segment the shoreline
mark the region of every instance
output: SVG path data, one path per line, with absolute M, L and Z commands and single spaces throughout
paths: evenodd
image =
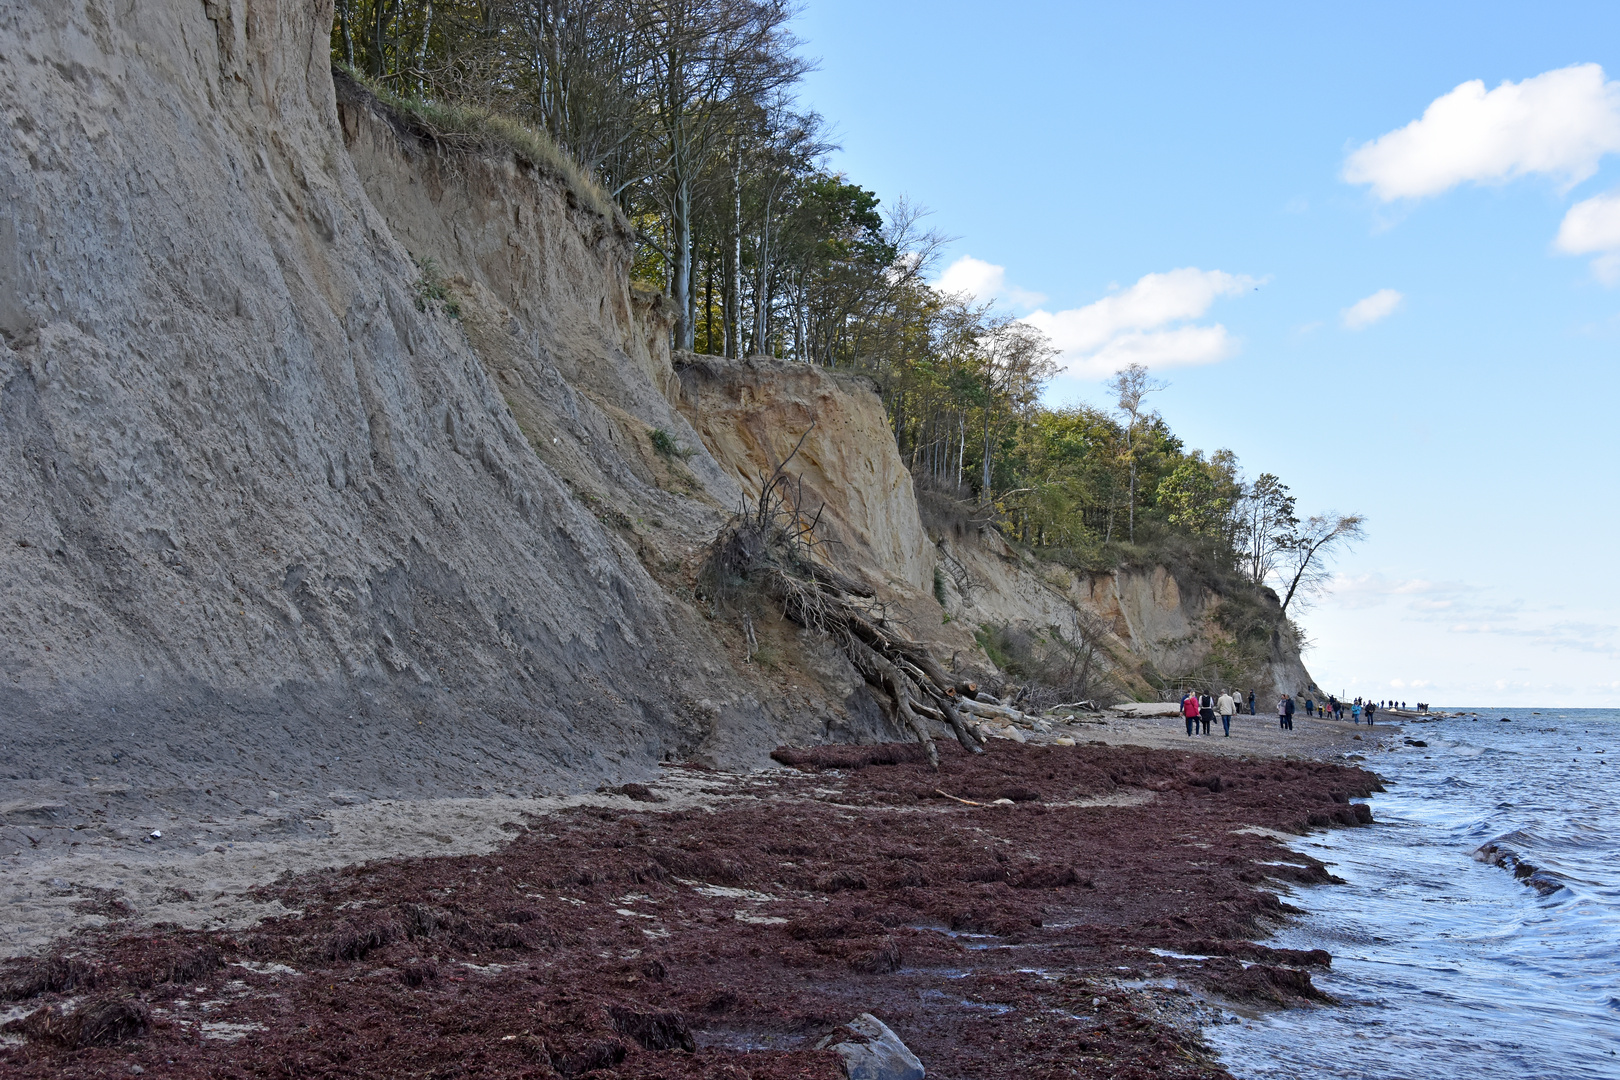
M 0 959 L 33 953 L 61 936 L 100 928 L 120 919 L 174 923 L 191 929 L 234 929 L 281 912 L 254 892 L 283 874 L 354 866 L 377 860 L 488 854 L 513 837 L 508 822 L 581 808 L 612 808 L 623 800 L 609 792 L 560 795 L 404 798 L 275 798 L 234 815 L 186 810 L 191 801 L 111 818 L 54 800 L 14 800 L 0 811 L 34 846 L 0 854 L 0 897 L 6 901 L 0 928 Z M 1274 716 L 1235 717 L 1231 739 L 1220 735 L 1187 737 L 1180 717 L 1132 716 L 1111 709 L 1069 722 L 1043 717 L 1044 730 L 1019 729 L 1026 744 L 1096 743 L 1238 757 L 1257 756 L 1356 764 L 1402 734 L 1398 725 L 1368 726 L 1300 718 L 1293 733 L 1277 731 Z M 686 771 L 665 768 L 658 779 L 670 810 L 716 806 L 715 784 L 683 779 Z M 991 753 L 1015 743 L 990 726 Z M 731 783 L 743 783 L 749 774 L 721 773 Z M 114 796 L 102 802 L 115 815 L 120 797 Z
M 157 1064 L 167 1076 L 200 1076 L 246 1058 L 278 1053 L 316 1075 L 331 1067 L 318 1054 L 355 1016 L 392 1033 L 367 1068 L 385 1071 L 485 1054 L 495 1075 L 565 1075 L 594 1046 L 612 1058 L 615 1075 L 708 1075 L 745 1061 L 752 1076 L 839 1075 L 834 1057 L 814 1045 L 863 1012 L 878 1014 L 933 1069 L 982 1075 L 1110 1075 L 1127 1061 L 1179 1076 L 1226 1077 L 1196 1037 L 1213 1001 L 1251 1010 L 1321 999 L 1308 974 L 1331 958 L 1274 949 L 1261 942 L 1290 912 L 1290 889 L 1334 880 L 1320 862 L 1287 846 L 1310 829 L 1367 819 L 1350 798 L 1378 787 L 1375 775 L 1321 759 L 1355 753 L 1362 745 L 1328 728 L 1269 752 L 1260 732 L 1194 741 L 1172 745 L 1168 723 L 1119 717 L 1031 732 L 1023 745 L 1002 739 L 977 758 L 943 744 L 940 774 L 916 762 L 740 775 L 668 767 L 657 784 L 530 806 L 513 799 L 467 801 L 461 844 L 484 849 L 433 857 L 421 849 L 339 869 L 305 869 L 210 901 L 196 893 L 127 918 L 103 895 L 99 927 L 82 927 L 41 959 L 12 960 L 6 979 L 47 985 L 10 1009 L 14 1017 L 46 1005 L 133 994 L 151 1011 L 151 1033 L 109 1049 L 53 1050 L 36 1038 L 0 1050 L 21 1075 L 60 1075 L 68 1061 Z M 471 1007 L 481 1018 L 478 1040 L 426 1039 L 400 1019 Z M 361 854 L 366 807 L 340 807 L 327 852 Z M 670 1046 L 640 1039 L 631 1016 L 663 1016 L 683 1033 Z M 43 972 L 72 949 L 87 984 L 50 987 Z M 202 919 L 223 900 L 224 927 L 146 926 L 168 913 Z M 845 757 L 914 757 L 901 747 L 837 748 Z M 321 993 L 343 981 L 350 1005 Z M 396 810 L 372 804 L 372 829 Z M 422 829 L 445 819 L 417 807 Z

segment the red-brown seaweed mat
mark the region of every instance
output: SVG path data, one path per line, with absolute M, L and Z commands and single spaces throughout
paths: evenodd
M 1374 776 L 1351 768 L 1267 759 L 1249 761 L 1133 748 L 1001 746 L 978 758 L 946 746 L 939 774 L 897 752 L 874 764 L 716 781 L 738 795 L 709 810 L 662 811 L 642 801 L 514 822 L 511 845 L 489 856 L 389 861 L 284 879 L 260 892 L 296 912 L 235 933 L 112 927 L 64 942 L 48 956 L 13 962 L 0 977 L 0 991 L 32 1008 L 24 1041 L 0 1051 L 7 1076 L 277 1077 L 841 1077 L 838 1059 L 816 1041 L 863 1011 L 887 1021 L 937 1077 L 1226 1077 L 1177 1017 L 1194 999 L 1123 989 L 1130 980 L 1167 983 L 1228 999 L 1283 1006 L 1319 997 L 1306 970 L 1328 956 L 1271 949 L 1252 940 L 1289 909 L 1273 888 L 1332 880 L 1320 862 L 1290 853 L 1258 828 L 1289 831 L 1368 820 L 1350 798 L 1377 788 Z M 1128 805 L 1081 805 L 1104 796 Z

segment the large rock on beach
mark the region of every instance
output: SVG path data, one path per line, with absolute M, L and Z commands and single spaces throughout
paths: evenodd
M 830 1048 L 841 1056 L 848 1080 L 923 1080 L 925 1069 L 921 1062 L 889 1027 L 870 1013 L 863 1013 L 846 1026 L 857 1038 L 832 1044 Z

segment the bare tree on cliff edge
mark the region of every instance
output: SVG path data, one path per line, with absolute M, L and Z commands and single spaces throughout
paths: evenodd
M 1359 514 L 1341 514 L 1327 512 L 1310 517 L 1296 532 L 1289 547 L 1283 553 L 1283 567 L 1280 576 L 1287 584 L 1282 603 L 1284 613 L 1296 596 L 1308 598 L 1322 592 L 1330 575 L 1326 560 L 1337 549 L 1347 547 L 1364 538 L 1365 517 Z

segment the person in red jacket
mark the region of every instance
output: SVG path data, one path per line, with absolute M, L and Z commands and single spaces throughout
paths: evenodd
M 1200 705 L 1197 695 L 1190 690 L 1181 701 L 1181 708 L 1185 719 L 1187 736 L 1193 736 L 1200 716 Z

